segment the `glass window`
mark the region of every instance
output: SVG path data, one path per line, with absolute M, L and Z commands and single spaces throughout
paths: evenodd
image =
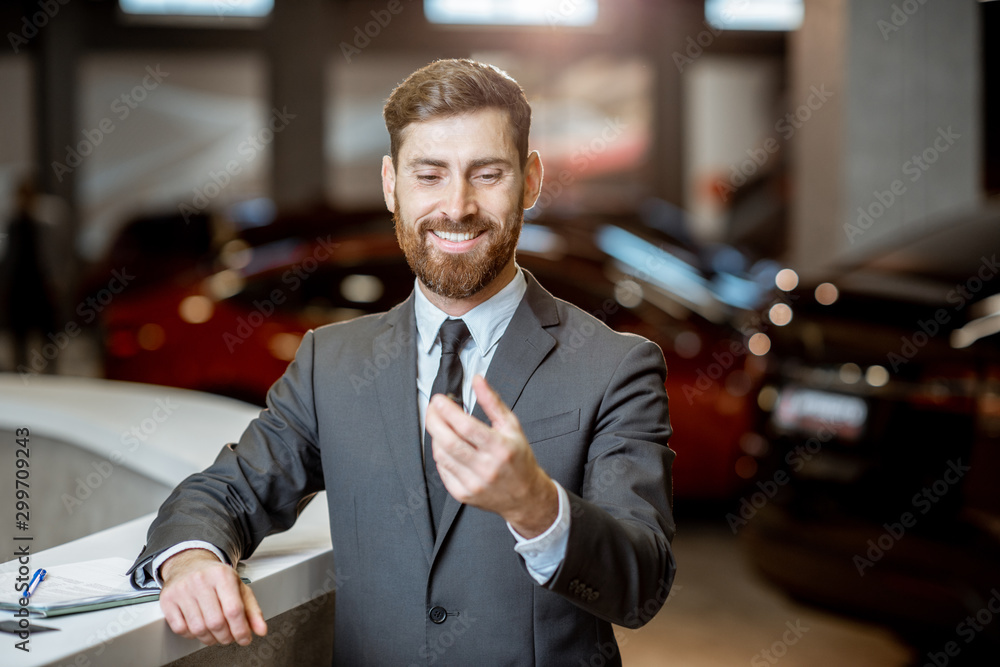
M 730 30 L 787 31 L 797 29 L 802 24 L 804 9 L 802 0 L 705 0 L 705 14 L 708 21 L 713 27 Z
M 187 219 L 194 214 L 218 211 L 236 202 L 269 195 L 272 140 L 284 125 L 280 109 L 268 109 L 264 60 L 255 54 L 182 54 L 172 51 L 88 56 L 82 63 L 80 73 L 81 104 L 77 142 L 67 147 L 61 169 L 78 170 L 79 206 L 83 217 L 79 251 L 88 259 L 98 258 L 124 223 L 138 215 L 175 215 Z
M 520 26 L 531 25 L 554 26 L 589 26 L 595 24 L 598 14 L 598 0 L 424 0 L 424 14 L 431 23 L 474 25 L 505 25 Z
M 273 9 L 274 0 L 120 0 L 119 5 L 123 13 L 134 16 L 145 17 L 173 18 L 210 17 L 221 19 L 229 17 L 250 18 L 260 18 L 267 17 Z

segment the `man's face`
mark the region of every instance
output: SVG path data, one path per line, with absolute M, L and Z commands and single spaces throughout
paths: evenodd
M 512 277 L 514 256 L 525 207 L 530 207 L 536 199 L 541 180 L 541 166 L 536 153 L 532 153 L 526 168 L 522 170 L 506 112 L 496 109 L 486 109 L 466 114 L 414 123 L 405 128 L 395 165 L 388 156 L 383 159 L 383 187 L 387 206 L 393 211 L 397 238 L 412 270 L 429 290 L 447 299 L 467 299 L 497 281 Z

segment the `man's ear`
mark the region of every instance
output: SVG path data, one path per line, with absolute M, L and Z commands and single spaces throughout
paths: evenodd
M 534 205 L 540 194 L 542 185 L 544 169 L 539 155 L 537 151 L 532 151 L 529 155 L 524 170 L 524 183 L 522 207 L 527 210 Z
M 387 155 L 383 156 L 381 172 L 383 194 L 386 207 L 391 212 L 395 212 L 395 205 L 396 201 L 395 196 L 396 174 L 391 156 Z

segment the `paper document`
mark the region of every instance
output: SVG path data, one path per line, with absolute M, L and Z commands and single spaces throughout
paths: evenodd
M 55 616 L 155 600 L 159 597 L 160 589 L 135 590 L 132 586 L 126 573 L 132 562 L 124 558 L 115 557 L 48 567 L 43 581 L 29 598 L 28 611 L 41 616 Z M 15 610 L 20 608 L 21 592 L 16 590 L 18 572 L 7 572 L 0 575 L 0 610 Z

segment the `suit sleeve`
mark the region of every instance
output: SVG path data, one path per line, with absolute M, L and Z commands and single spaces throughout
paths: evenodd
M 660 348 L 646 341 L 630 349 L 617 368 L 604 394 L 588 455 L 581 494 L 568 493 L 571 505 L 570 533 L 565 559 L 546 587 L 602 619 L 631 628 L 641 627 L 654 616 L 667 598 L 676 567 L 670 544 L 675 531 L 672 509 L 671 466 L 675 453 L 666 446 L 671 432 L 664 381 L 667 373 Z
M 314 494 L 323 488 L 322 466 L 317 444 L 317 424 L 313 391 L 314 335 L 311 331 L 305 335 L 294 360 L 283 375 L 269 390 L 266 409 L 248 426 L 238 443 L 226 445 L 210 468 L 186 478 L 164 502 L 148 532 L 146 545 L 129 572 L 148 566 L 159 553 L 178 543 L 189 540 L 201 540 L 217 546 L 233 564 L 251 555 L 266 535 L 288 529 Z

